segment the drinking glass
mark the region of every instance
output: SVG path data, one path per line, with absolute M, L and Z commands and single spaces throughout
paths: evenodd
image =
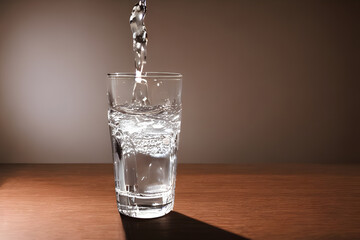
M 141 218 L 153 218 L 163 216 L 172 210 L 174 205 L 177 158 L 181 120 L 181 103 L 182 75 L 177 73 L 155 72 L 149 72 L 137 77 L 132 73 L 114 73 L 108 74 L 108 100 L 109 104 L 108 121 L 110 132 L 114 167 L 116 199 L 119 212 L 132 217 Z

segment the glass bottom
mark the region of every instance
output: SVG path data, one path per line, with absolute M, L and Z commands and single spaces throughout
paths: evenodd
M 135 194 L 127 192 L 120 191 L 116 191 L 117 205 L 119 213 L 132 217 L 145 219 L 161 217 L 173 210 L 174 202 L 174 192 L 172 191 L 160 194 Z
M 148 219 L 160 217 L 165 215 L 171 211 L 173 210 L 173 202 L 163 205 L 149 207 L 145 206 L 130 206 L 122 205 L 119 203 L 117 204 L 119 213 L 132 217 L 137 218 Z

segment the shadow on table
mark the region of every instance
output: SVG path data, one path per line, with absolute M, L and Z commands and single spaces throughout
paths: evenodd
M 250 240 L 240 236 L 208 224 L 186 216 L 177 212 L 172 211 L 164 217 L 153 219 L 141 219 L 131 218 L 120 214 L 127 240 L 135 240 L 139 239 L 143 240 L 154 239 L 160 240 L 165 239 L 177 240 L 178 239 L 190 240 L 197 239 L 216 240 L 226 240 L 230 239 L 235 240 Z

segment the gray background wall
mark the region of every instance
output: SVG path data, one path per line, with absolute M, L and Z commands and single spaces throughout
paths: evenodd
M 359 96 L 359 11 L 359 1 L 249 1 L 232 0 L 202 1 L 148 0 L 148 12 L 145 20 L 149 35 L 148 64 L 144 67 L 148 71 L 173 71 L 183 73 L 183 120 L 179 161 L 184 163 L 197 162 L 356 162 L 360 159 Z M 118 71 L 133 71 L 133 59 L 128 19 L 134 1 L 122 0 L 62 0 L 0 0 L 0 162 L 70 163 L 77 162 L 88 163 L 111 162 L 110 143 L 106 117 L 106 73 Z

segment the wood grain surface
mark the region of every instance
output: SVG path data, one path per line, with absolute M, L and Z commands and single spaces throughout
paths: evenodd
M 312 164 L 292 165 L 281 164 L 271 165 L 201 165 L 193 164 L 179 165 L 177 181 L 175 207 L 174 211 L 164 217 L 150 220 L 142 220 L 121 216 L 117 212 L 115 198 L 112 165 L 104 164 L 29 165 L 23 164 L 6 165 L 0 163 L 0 239 L 132 239 L 313 239 L 360 239 L 360 165 L 316 165 Z

